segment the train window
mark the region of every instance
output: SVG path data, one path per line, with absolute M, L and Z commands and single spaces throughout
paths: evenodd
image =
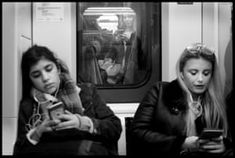
M 150 84 L 154 77 L 155 81 L 160 79 L 160 58 L 155 58 L 154 65 L 152 59 L 160 55 L 160 26 L 159 22 L 160 14 L 160 4 L 156 3 L 150 4 L 152 3 L 124 2 L 101 2 L 95 3 L 87 2 L 82 2 L 77 4 L 77 39 L 78 75 L 80 76 L 86 81 L 96 84 L 99 89 L 100 93 L 104 94 L 106 99 L 114 103 L 117 98 L 105 95 L 105 93 L 110 94 L 122 93 L 123 94 L 128 91 L 136 91 L 140 88 Z M 157 68 L 157 72 L 153 70 L 153 66 Z M 123 99 L 125 102 L 129 99 Z

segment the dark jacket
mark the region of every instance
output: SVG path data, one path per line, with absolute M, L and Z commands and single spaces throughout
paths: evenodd
M 43 133 L 42 137 L 37 145 L 32 145 L 26 137 L 26 132 L 25 125 L 28 120 L 33 112 L 33 105 L 36 102 L 31 98 L 21 101 L 20 106 L 18 120 L 18 126 L 17 139 L 14 148 L 14 154 L 29 154 L 40 155 L 44 154 L 69 155 L 104 155 L 108 154 L 115 155 L 117 154 L 117 143 L 119 139 L 122 129 L 120 119 L 114 115 L 113 111 L 106 105 L 105 101 L 100 98 L 94 85 L 89 83 L 82 83 L 78 85 L 81 89 L 80 96 L 84 110 L 84 114 L 92 119 L 94 127 L 97 131 L 95 134 L 91 134 L 91 133 L 74 129 L 70 129 L 61 131 L 56 131 L 48 133 Z
M 135 150 L 131 154 L 142 155 L 160 155 L 171 156 L 176 157 L 180 155 L 182 145 L 185 140 L 186 136 L 186 129 L 185 131 L 186 123 L 185 118 L 187 109 L 186 98 L 184 93 L 182 89 L 181 89 L 177 80 L 175 80 L 170 83 L 164 82 L 159 82 L 153 85 L 153 86 L 148 92 L 143 99 L 138 108 L 135 114 L 131 129 L 132 139 L 132 150 Z M 195 120 L 197 133 L 200 133 L 204 127 L 204 121 L 202 115 Z

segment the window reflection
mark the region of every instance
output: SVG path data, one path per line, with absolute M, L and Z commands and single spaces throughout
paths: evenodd
M 87 81 L 92 82 L 98 85 L 127 85 L 136 84 L 143 80 L 143 76 L 148 71 L 138 66 L 141 65 L 140 60 L 142 54 L 143 54 L 142 50 L 140 46 L 141 42 L 137 35 L 137 31 L 136 14 L 134 10 L 129 7 L 88 7 L 82 14 L 83 18 L 82 45 L 82 54 L 79 62 L 82 62 L 80 71 L 80 75 Z
M 111 32 L 113 33 L 117 30 L 118 22 L 118 17 L 116 15 L 112 15 L 112 14 L 110 15 L 104 15 L 100 16 L 97 20 L 97 22 L 99 26 L 102 30 L 106 30 Z

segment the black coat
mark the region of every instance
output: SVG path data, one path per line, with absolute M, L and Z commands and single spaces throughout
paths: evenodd
M 80 96 L 84 110 L 84 114 L 92 119 L 94 127 L 97 131 L 95 134 L 91 134 L 91 133 L 74 129 L 70 129 L 61 131 L 56 131 L 49 133 L 43 133 L 41 139 L 37 145 L 32 145 L 26 137 L 26 132 L 25 125 L 28 121 L 33 112 L 33 104 L 36 102 L 31 98 L 26 99 L 28 100 L 23 100 L 20 104 L 19 114 L 18 119 L 18 124 L 17 139 L 14 148 L 14 155 L 24 154 L 41 155 L 81 155 L 95 155 L 99 154 L 103 155 L 107 154 L 116 155 L 117 153 L 117 143 L 120 137 L 122 129 L 120 120 L 113 112 L 107 105 L 106 107 L 105 101 L 101 99 L 97 92 L 96 88 L 92 84 L 86 83 L 82 83 L 78 85 L 81 89 Z M 89 150 L 83 148 L 91 146 Z
M 167 82 L 159 82 L 153 85 L 153 86 L 144 97 L 137 110 L 134 117 L 131 129 L 131 133 L 132 137 L 131 142 L 132 150 L 133 150 L 132 154 L 137 155 L 155 155 L 157 156 L 162 155 L 171 156 L 175 157 L 180 155 L 182 145 L 185 140 L 186 136 L 186 123 L 185 118 L 188 108 L 186 100 L 186 96 L 179 84 L 177 80 L 175 80 L 169 83 Z M 202 115 L 195 120 L 196 130 L 199 135 L 205 125 L 205 123 L 203 119 L 203 115 Z

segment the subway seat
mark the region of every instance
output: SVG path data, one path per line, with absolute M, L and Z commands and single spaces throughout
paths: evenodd
M 127 151 L 126 132 L 126 125 L 129 125 L 129 121 L 127 123 L 126 120 L 130 120 L 132 119 L 139 105 L 139 103 L 107 103 L 107 107 L 108 106 L 112 109 L 116 116 L 120 118 L 122 127 L 122 132 L 120 138 L 118 142 L 118 154 L 121 155 L 127 155 Z

